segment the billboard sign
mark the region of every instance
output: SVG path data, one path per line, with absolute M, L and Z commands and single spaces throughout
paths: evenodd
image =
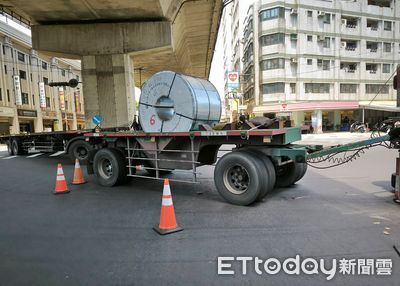
M 65 101 L 64 88 L 62 87 L 61 86 L 58 90 L 60 105 L 60 109 L 63 111 L 65 111 Z
M 21 90 L 20 77 L 18 76 L 14 76 L 13 78 L 14 82 L 15 96 L 15 104 L 18 105 L 22 105 L 22 97 Z
M 240 85 L 239 76 L 239 72 L 237 71 L 232 71 L 227 73 L 227 85 L 228 89 L 232 90 L 239 89 Z
M 41 108 L 45 108 L 47 107 L 46 104 L 45 86 L 44 82 L 39 82 L 39 92 L 40 106 Z

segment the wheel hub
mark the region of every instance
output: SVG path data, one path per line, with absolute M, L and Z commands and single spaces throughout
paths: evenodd
M 110 178 L 113 174 L 113 167 L 111 161 L 107 159 L 103 159 L 101 163 L 101 167 L 100 170 L 101 176 L 108 178 Z
M 224 181 L 225 185 L 230 192 L 234 194 L 242 194 L 247 191 L 249 185 L 250 179 L 248 173 L 244 167 L 240 165 L 236 165 L 227 169 L 224 174 Z

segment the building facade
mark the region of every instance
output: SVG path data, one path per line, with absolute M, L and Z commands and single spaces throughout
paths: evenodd
M 52 57 L 37 52 L 31 48 L 31 41 L 30 37 L 5 23 L 0 21 L 0 134 L 17 134 L 23 132 L 42 132 L 83 129 L 85 126 L 82 88 L 79 84 L 77 88 L 63 87 L 49 87 L 49 82 L 55 82 L 68 81 L 73 78 L 81 79 L 80 62 Z
M 392 0 L 346 0 L 330 1 L 326 0 L 294 1 L 257 0 L 252 2 L 243 23 L 242 41 L 243 45 L 242 62 L 242 111 L 257 115 L 288 116 L 297 125 L 312 125 L 317 132 L 324 130 L 346 130 L 350 121 L 357 120 L 372 124 L 389 116 L 397 115 L 396 100 L 396 92 L 393 88 L 391 79 L 400 61 L 400 2 Z

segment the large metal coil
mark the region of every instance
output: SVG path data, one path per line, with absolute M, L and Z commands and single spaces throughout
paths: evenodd
M 141 126 L 145 132 L 186 132 L 192 130 L 197 130 L 200 124 L 206 124 L 212 126 L 220 121 L 221 113 L 221 99 L 216 89 L 209 81 L 202 79 L 184 75 L 169 71 L 162 71 L 155 74 L 145 82 L 142 89 L 139 104 L 139 118 Z

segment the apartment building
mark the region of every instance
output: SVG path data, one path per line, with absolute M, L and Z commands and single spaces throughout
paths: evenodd
M 317 132 L 324 130 L 345 130 L 344 122 L 358 120 L 372 124 L 389 116 L 398 115 L 396 105 L 396 92 L 392 87 L 391 77 L 400 61 L 400 2 L 392 0 L 344 0 L 330 1 L 326 0 L 294 1 L 257 0 L 252 2 L 243 23 L 242 42 L 242 101 L 243 111 L 257 115 L 270 114 L 290 117 L 298 125 L 313 125 Z
M 84 110 L 82 89 L 80 85 L 76 88 L 65 87 L 61 88 L 48 86 L 49 82 L 68 81 L 73 78 L 81 79 L 80 62 L 76 61 L 50 57 L 32 49 L 30 37 L 18 30 L 3 22 L 0 22 L 0 134 L 16 134 L 22 132 L 32 132 L 74 130 L 84 128 Z

